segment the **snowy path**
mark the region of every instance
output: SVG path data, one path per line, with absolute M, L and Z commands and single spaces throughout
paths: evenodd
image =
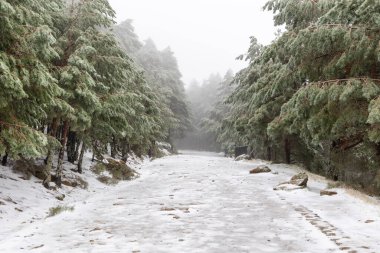
M 84 201 L 72 203 L 76 210 L 45 219 L 38 223 L 27 224 L 20 229 L 0 239 L 0 252 L 140 252 L 144 253 L 165 252 L 211 252 L 254 252 L 380 252 L 380 211 L 378 206 L 367 204 L 340 191 L 339 195 L 331 197 L 320 197 L 316 189 L 323 187 L 323 183 L 311 182 L 312 190 L 303 190 L 292 192 L 277 192 L 272 190 L 273 185 L 286 180 L 295 172 L 285 166 L 272 165 L 279 174 L 248 175 L 249 169 L 254 167 L 256 163 L 236 162 L 229 159 L 198 153 L 188 153 L 184 155 L 163 158 L 146 165 L 140 171 L 142 175 L 138 180 L 122 183 L 115 187 L 108 187 L 104 190 L 98 190 Z

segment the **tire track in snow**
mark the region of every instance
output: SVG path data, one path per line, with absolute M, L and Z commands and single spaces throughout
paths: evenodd
M 376 253 L 366 246 L 363 246 L 359 249 L 349 245 L 354 245 L 350 237 L 346 235 L 339 229 L 327 221 L 323 220 L 320 216 L 304 206 L 300 205 L 296 206 L 290 203 L 289 203 L 294 209 L 296 211 L 302 215 L 310 224 L 317 228 L 339 247 L 340 250 L 345 252 L 352 253 L 367 252 Z

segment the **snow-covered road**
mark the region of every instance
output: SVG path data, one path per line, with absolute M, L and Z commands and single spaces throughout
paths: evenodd
M 209 253 L 236 252 L 356 252 L 380 252 L 380 208 L 353 197 L 340 190 L 338 196 L 320 197 L 318 190 L 324 188 L 324 183 L 311 180 L 309 189 L 290 192 L 272 191 L 273 186 L 288 179 L 296 171 L 283 165 L 269 165 L 279 174 L 270 174 L 251 175 L 247 172 L 261 162 L 238 162 L 212 154 L 188 152 L 182 155 L 163 158 L 144 165 L 140 171 L 141 177 L 134 181 L 121 183 L 117 186 L 98 189 L 86 199 L 71 203 L 75 208 L 73 212 L 66 212 L 23 227 L 18 231 L 8 234 L 6 238 L 0 238 L 0 252 L 140 252 L 144 253 L 165 252 L 205 252 Z

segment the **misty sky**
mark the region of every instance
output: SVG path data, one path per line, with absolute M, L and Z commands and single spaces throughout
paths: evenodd
M 248 50 L 249 44 L 249 37 L 253 35 L 257 37 L 260 43 L 267 44 L 273 39 L 276 28 L 274 28 L 271 13 L 262 11 L 262 7 L 267 0 L 110 0 L 112 7 L 116 10 L 118 22 L 128 19 L 134 19 L 133 23 L 141 40 L 152 38 L 160 50 L 170 45 L 178 61 L 179 67 L 183 75 L 183 82 L 188 83 L 194 79 L 201 81 L 208 77 L 211 73 L 219 72 L 223 74 L 231 67 L 235 72 L 246 66 L 246 62 L 238 61 L 234 59 Z

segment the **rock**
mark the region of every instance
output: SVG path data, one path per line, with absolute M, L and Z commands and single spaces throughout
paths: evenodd
M 172 145 L 170 143 L 164 142 L 156 142 L 156 146 L 159 148 L 168 150 L 172 150 Z
M 302 172 L 292 177 L 290 181 L 290 184 L 293 184 L 299 186 L 306 187 L 307 185 L 308 179 L 308 175 L 304 172 Z
M 50 183 L 46 186 L 50 187 L 48 189 L 52 191 L 57 191 L 58 190 L 56 186 L 52 186 Z
M 275 190 L 284 190 L 289 191 L 306 188 L 308 180 L 308 175 L 304 172 L 302 172 L 294 176 L 287 182 L 281 183 L 272 189 Z
M 320 196 L 330 196 L 337 195 L 337 192 L 333 191 L 325 190 L 321 190 L 320 192 Z
M 44 170 L 45 172 L 45 165 L 43 164 L 37 164 L 35 160 L 33 159 L 20 159 L 15 162 L 12 169 L 15 172 L 22 175 L 24 180 L 29 180 L 33 176 L 37 177 L 39 179 L 44 180 L 46 177 Z
M 241 155 L 235 158 L 235 162 L 236 161 L 248 160 L 249 159 L 249 155 L 244 154 L 242 155 Z
M 75 188 L 78 187 L 83 189 L 87 189 L 88 187 L 88 183 L 83 179 L 79 176 L 71 172 L 66 172 L 68 173 L 64 173 L 61 180 L 62 184 L 67 186 Z
M 60 195 L 55 196 L 56 199 L 62 201 L 64 200 L 65 196 L 64 194 L 60 194 Z
M 300 186 L 299 186 L 289 183 L 282 183 L 272 189 L 274 190 L 278 190 L 291 191 L 300 189 L 304 189 L 306 187 Z
M 258 167 L 251 170 L 250 173 L 251 174 L 266 173 L 272 172 L 270 171 L 272 170 L 268 167 L 264 165 L 262 165 L 258 166 Z

